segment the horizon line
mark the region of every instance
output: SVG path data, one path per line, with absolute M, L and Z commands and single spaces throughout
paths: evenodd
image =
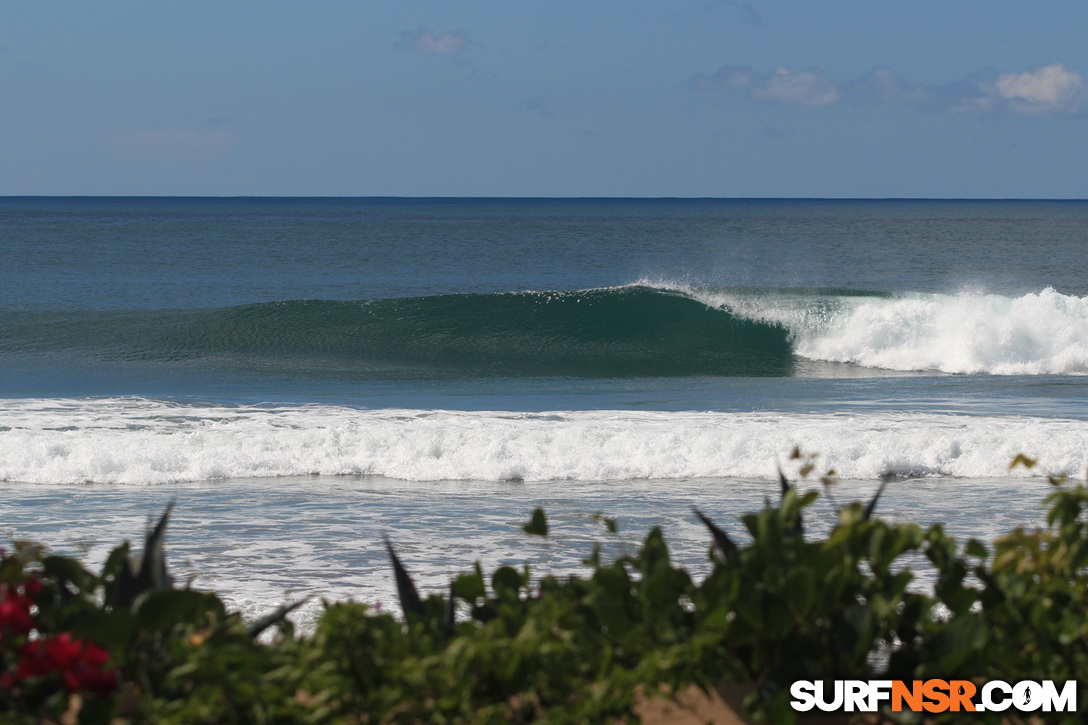
M 171 195 L 84 194 L 0 194 L 0 199 L 105 199 L 128 200 L 175 200 L 190 199 L 213 200 L 469 200 L 492 201 L 738 201 L 977 201 L 1013 202 L 1074 201 L 1088 201 L 1085 197 L 916 197 L 865 197 L 833 196 L 829 197 L 789 196 L 621 196 L 551 196 L 423 195 L 417 196 L 395 195 Z

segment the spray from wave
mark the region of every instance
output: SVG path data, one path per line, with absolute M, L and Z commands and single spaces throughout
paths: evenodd
M 734 291 L 664 286 L 742 318 L 782 326 L 789 331 L 794 354 L 808 360 L 851 364 L 900 371 L 932 371 L 949 373 L 1013 375 L 1088 374 L 1088 298 L 1062 294 L 1050 288 L 1016 297 L 979 293 L 878 295 L 837 291 Z

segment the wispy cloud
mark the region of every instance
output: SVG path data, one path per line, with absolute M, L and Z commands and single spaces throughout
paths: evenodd
M 517 105 L 518 110 L 539 115 L 546 118 L 551 118 L 553 114 L 546 104 L 538 97 L 522 99 Z
M 841 100 L 841 91 L 820 69 L 798 70 L 781 67 L 768 74 L 760 74 L 747 66 L 724 66 L 712 75 L 699 74 L 694 80 L 696 86 L 704 90 L 741 90 L 756 99 L 781 103 L 814 106 L 829 105 Z
M 751 89 L 752 96 L 761 100 L 813 106 L 830 105 L 840 100 L 841 95 L 838 89 L 823 72 L 817 69 L 799 71 L 786 68 L 778 68 L 768 76 L 759 79 L 757 85 Z
M 765 126 L 760 129 L 760 133 L 764 136 L 770 138 L 778 138 L 791 135 L 795 132 L 792 127 L 783 127 L 771 125 L 769 126 Z
M 741 7 L 741 17 L 744 22 L 746 22 L 757 25 L 762 25 L 763 21 L 762 15 L 759 12 L 750 2 L 744 2 Z
M 232 134 L 219 130 L 203 133 L 184 128 L 168 128 L 155 130 L 143 130 L 133 134 L 122 134 L 114 137 L 115 144 L 123 151 L 154 160 L 204 162 L 221 155 L 230 149 L 237 141 L 237 137 Z
M 833 82 L 824 71 L 817 68 L 803 70 L 778 68 L 768 74 L 761 74 L 746 66 L 724 66 L 712 74 L 699 74 L 692 79 L 696 87 L 707 91 L 722 90 L 742 93 L 751 98 L 768 102 L 812 106 L 825 106 L 843 102 L 857 104 L 905 104 L 928 110 L 952 113 L 993 113 L 1006 112 L 1035 116 L 1080 114 L 1088 112 L 1088 91 L 1080 74 L 1056 62 L 1017 73 L 984 72 L 954 83 L 929 86 L 907 82 L 890 68 L 878 68 L 859 78 L 840 83 Z
M 708 11 L 712 12 L 726 8 L 739 10 L 739 17 L 742 22 L 757 25 L 763 25 L 763 16 L 752 2 L 739 2 L 739 0 L 707 0 L 707 2 L 699 7 L 704 11 Z
M 415 29 L 401 32 L 396 48 L 401 51 L 408 51 L 431 55 L 446 55 L 462 51 L 469 43 L 468 35 L 464 29 L 456 29 L 437 34 L 421 24 Z

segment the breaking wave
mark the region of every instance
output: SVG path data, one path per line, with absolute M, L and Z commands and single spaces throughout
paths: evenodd
M 567 292 L 517 292 L 353 301 L 311 300 L 264 303 L 206 310 L 0 312 L 0 355 L 23 355 L 253 370 L 294 375 L 345 375 L 410 377 L 533 376 L 616 377 L 635 376 L 777 376 L 794 374 L 798 359 L 900 371 L 1011 375 L 1088 374 L 1088 300 L 1049 289 L 1017 296 L 990 294 L 892 294 L 829 289 L 720 289 L 642 282 L 628 286 Z

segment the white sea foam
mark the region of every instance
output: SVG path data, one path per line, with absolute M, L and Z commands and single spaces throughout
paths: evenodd
M 1088 297 L 1067 296 L 1050 288 L 1016 297 L 968 292 L 957 294 L 910 294 L 891 297 L 741 294 L 660 284 L 654 286 L 680 291 L 713 307 L 721 308 L 741 317 L 781 325 L 791 332 L 796 354 L 810 360 L 849 363 L 892 370 L 1011 375 L 1036 374 L 1088 374 Z
M 91 482 L 141 484 L 251 477 L 357 474 L 413 481 L 461 480 L 590 481 L 705 478 L 769 478 L 794 446 L 821 454 L 820 462 L 847 478 L 872 479 L 887 474 L 981 478 L 1040 475 L 1048 471 L 1081 474 L 1088 465 L 1088 428 L 1083 421 L 1025 417 L 989 417 L 924 413 L 820 414 L 608 411 L 562 411 L 549 413 L 394 410 L 362 410 L 338 406 L 260 407 L 210 407 L 126 398 L 90 400 L 13 400 L 0 402 L 0 480 L 36 483 Z M 1018 451 L 1041 458 L 1046 469 L 1006 471 Z
M 707 531 L 690 510 L 694 503 L 743 546 L 749 539 L 739 517 L 777 499 L 778 481 L 702 480 L 603 482 L 545 482 L 529 485 L 454 482 L 408 483 L 379 478 L 290 477 L 156 486 L 9 485 L 0 499 L 0 520 L 6 538 L 39 540 L 59 553 L 76 555 L 97 572 L 115 545 L 128 538 L 138 548 L 149 519 L 177 498 L 167 533 L 167 559 L 175 580 L 218 593 L 230 608 L 251 619 L 267 614 L 279 604 L 312 597 L 292 618 L 302 631 L 310 631 L 323 610 L 322 601 L 355 598 L 399 612 L 396 589 L 382 537 L 389 537 L 422 593 L 446 594 L 450 579 L 479 560 L 486 573 L 503 564 L 531 566 L 534 575 L 586 574 L 583 561 L 599 541 L 606 560 L 634 548 L 651 527 L 661 526 L 670 547 L 670 559 L 700 580 L 709 570 Z M 987 541 L 1018 526 L 1046 525 L 1040 503 L 1052 487 L 1037 479 L 949 482 L 946 478 L 891 482 L 880 500 L 876 515 L 890 521 L 913 521 L 925 526 L 940 520 L 960 542 L 971 536 Z M 834 491 L 835 501 L 817 500 L 805 513 L 806 535 L 824 536 L 835 520 L 835 503 L 871 499 L 876 482 L 844 482 Z M 546 543 L 520 530 L 536 505 L 546 509 L 551 533 Z M 914 587 L 931 587 L 935 576 L 923 556 L 910 563 L 917 575 Z M 591 516 L 598 510 L 619 521 L 619 542 Z

